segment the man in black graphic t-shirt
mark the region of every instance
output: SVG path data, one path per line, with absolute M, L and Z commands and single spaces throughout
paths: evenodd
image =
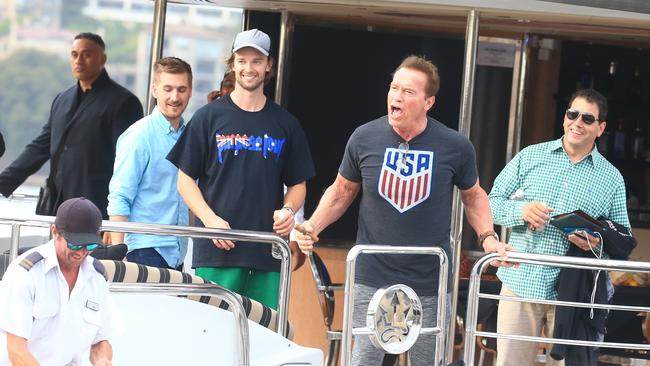
M 294 226 L 293 214 L 305 203 L 306 180 L 314 175 L 314 168 L 304 131 L 294 117 L 263 94 L 264 82 L 268 80 L 272 65 L 269 36 L 259 30 L 253 29 L 238 34 L 233 45 L 233 53 L 228 62 L 229 68 L 235 73 L 236 85 L 232 93 L 204 106 L 195 113 L 184 134 L 168 155 L 168 159 L 179 168 L 178 188 L 181 195 L 192 211 L 206 227 L 240 229 L 273 232 L 287 237 Z M 194 239 L 193 262 L 197 275 L 277 309 L 279 261 L 271 256 L 271 245 L 220 240 Z M 287 192 L 283 196 L 283 184 L 287 186 Z
M 440 246 L 450 255 L 450 232 L 453 186 L 460 188 L 468 220 L 480 237 L 480 241 L 486 251 L 499 251 L 505 255 L 506 245 L 499 242 L 493 227 L 487 195 L 479 185 L 474 148 L 468 139 L 426 115 L 434 104 L 439 85 L 439 78 L 436 66 L 421 57 L 411 56 L 405 59 L 395 72 L 387 96 L 388 114 L 357 128 L 348 141 L 336 180 L 325 192 L 312 216 L 296 230 L 304 233 L 296 235 L 302 251 L 311 251 L 321 232 L 345 212 L 358 193 L 362 192 L 358 221 L 357 244 L 368 244 L 410 246 Z M 362 255 L 357 260 L 354 293 L 354 327 L 365 324 L 366 311 L 372 295 L 380 288 L 399 283 L 408 285 L 418 293 L 423 305 L 423 327 L 434 327 L 436 314 L 438 269 L 433 256 L 413 255 Z M 352 365 L 381 365 L 384 353 L 373 347 L 367 336 L 356 336 L 352 356 Z M 433 335 L 421 335 L 409 353 L 412 365 L 432 365 L 434 361 L 435 344 Z

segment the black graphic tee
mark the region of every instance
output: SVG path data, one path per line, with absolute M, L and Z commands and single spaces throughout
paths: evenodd
M 217 215 L 228 222 L 232 229 L 272 232 L 273 212 L 283 206 L 283 185 L 291 186 L 305 181 L 314 175 L 314 167 L 304 131 L 296 119 L 268 98 L 264 108 L 257 112 L 247 112 L 235 105 L 230 97 L 226 96 L 206 105 L 197 111 L 189 123 L 186 131 L 169 154 L 167 158 L 183 172 L 198 181 L 198 185 L 206 202 Z M 234 249 L 227 251 L 217 248 L 209 239 L 194 239 L 193 267 L 212 267 L 225 266 L 246 267 L 269 271 L 279 271 L 279 261 L 271 257 L 271 244 L 237 242 Z M 202 225 L 197 219 L 197 225 Z

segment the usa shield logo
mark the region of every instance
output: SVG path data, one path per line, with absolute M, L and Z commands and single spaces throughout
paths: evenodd
M 434 154 L 430 151 L 425 151 L 411 150 L 404 152 L 394 148 L 387 148 L 384 157 L 379 179 L 378 188 L 379 194 L 397 210 L 402 213 L 418 205 L 429 197 L 431 189 L 431 182 L 433 175 L 433 164 Z

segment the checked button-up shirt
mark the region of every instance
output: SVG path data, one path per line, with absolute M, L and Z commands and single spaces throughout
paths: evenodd
M 550 225 L 546 225 L 542 230 L 533 231 L 527 230 L 527 224 L 522 218 L 522 209 L 526 203 L 534 201 L 544 202 L 548 207 L 552 208 L 551 217 L 579 209 L 595 218 L 604 217 L 630 228 L 627 212 L 624 180 L 619 171 L 595 149 L 574 165 L 564 150 L 561 139 L 530 146 L 524 149 L 510 161 L 496 179 L 489 195 L 490 204 L 495 224 L 501 225 L 512 229 L 510 244 L 519 252 L 553 255 L 564 255 L 569 247 L 570 243 L 562 231 Z M 538 299 L 557 299 L 555 287 L 561 268 L 536 265 L 523 264 L 518 268 L 499 268 L 498 277 L 512 291 L 520 297 Z

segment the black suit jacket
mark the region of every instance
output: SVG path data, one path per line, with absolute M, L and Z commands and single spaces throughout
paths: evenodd
M 0 132 L 0 157 L 4 154 L 5 150 L 5 143 L 2 135 Z
M 36 172 L 48 159 L 52 159 L 51 166 L 56 166 L 56 171 L 51 170 L 49 180 L 53 182 L 58 197 L 56 207 L 66 199 L 82 196 L 86 197 L 98 206 L 106 219 L 108 185 L 112 175 L 115 153 L 115 145 L 120 134 L 134 122 L 143 117 L 142 105 L 132 93 L 112 80 L 104 69 L 77 107 L 79 83 L 57 95 L 52 104 L 49 119 L 38 136 L 30 143 L 16 160 L 0 174 L 0 193 L 7 197 L 32 174 Z

